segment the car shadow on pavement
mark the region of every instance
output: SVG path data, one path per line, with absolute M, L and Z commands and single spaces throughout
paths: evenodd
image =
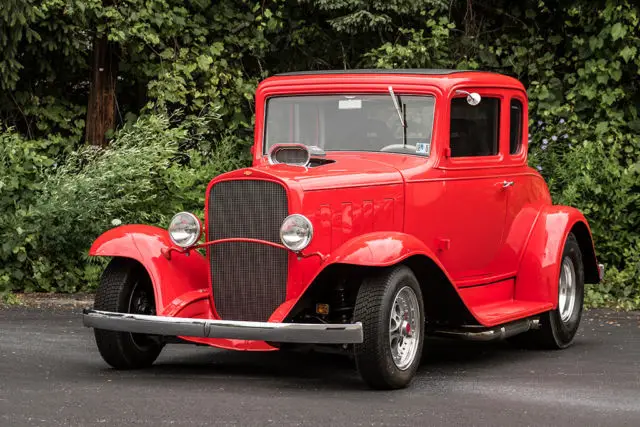
M 230 382 L 251 380 L 254 387 L 260 387 L 261 383 L 265 389 L 272 389 L 276 384 L 278 388 L 307 388 L 327 390 L 362 390 L 367 388 L 360 379 L 352 358 L 341 355 L 310 352 L 297 352 L 289 351 L 258 353 L 248 352 L 239 352 L 201 348 L 192 353 L 185 351 L 188 347 L 182 347 L 177 355 L 173 352 L 163 357 L 149 370 L 144 371 L 149 378 L 160 379 L 167 376 L 182 378 L 191 377 L 203 379 L 218 379 Z M 520 364 L 537 357 L 538 352 L 520 350 L 504 342 L 490 343 L 476 343 L 438 339 L 425 341 L 426 348 L 418 374 L 418 378 L 428 379 L 433 376 L 441 377 L 449 375 L 454 376 L 462 370 L 471 371 L 478 367 L 493 367 L 498 371 L 503 365 Z

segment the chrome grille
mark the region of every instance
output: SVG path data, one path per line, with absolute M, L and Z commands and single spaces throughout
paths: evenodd
M 255 321 L 266 321 L 276 308 L 285 300 L 288 265 L 288 251 L 258 243 L 229 242 L 215 245 L 209 247 L 209 257 L 213 294 L 216 310 L 223 319 Z M 277 183 L 257 180 L 234 180 L 220 182 L 211 188 L 209 196 L 207 237 L 209 241 L 227 238 L 240 237 L 258 239 L 279 243 L 279 228 L 288 214 L 288 203 L 285 189 Z

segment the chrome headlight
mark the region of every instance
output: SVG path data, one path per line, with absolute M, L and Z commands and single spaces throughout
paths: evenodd
M 298 214 L 293 214 L 284 219 L 280 231 L 280 237 L 284 246 L 293 251 L 298 252 L 302 250 L 308 246 L 313 236 L 313 227 L 310 221 L 305 216 Z
M 173 217 L 169 226 L 168 230 L 171 241 L 176 245 L 184 248 L 192 246 L 199 240 L 202 231 L 202 227 L 199 219 L 193 214 L 186 212 L 180 212 Z

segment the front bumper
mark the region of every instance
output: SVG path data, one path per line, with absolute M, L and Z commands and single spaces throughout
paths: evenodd
M 83 311 L 83 326 L 107 330 L 157 335 L 251 340 L 284 343 L 328 344 L 354 344 L 363 342 L 362 323 L 348 324 L 317 324 L 281 323 L 219 320 L 157 316 L 112 312 L 87 309 Z

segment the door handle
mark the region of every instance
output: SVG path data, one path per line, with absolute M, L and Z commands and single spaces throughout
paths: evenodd
M 514 185 L 514 181 L 506 181 L 506 180 L 501 183 L 503 188 L 507 188 L 512 186 Z

